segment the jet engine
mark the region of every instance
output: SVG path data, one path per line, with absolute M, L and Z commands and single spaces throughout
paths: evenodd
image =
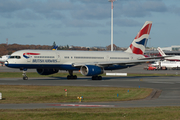
M 59 69 L 36 69 L 38 74 L 43 75 L 48 75 L 56 73 L 58 73 Z
M 103 68 L 97 66 L 91 65 L 85 65 L 87 66 L 82 66 L 80 69 L 81 74 L 87 76 L 95 76 L 101 74 L 105 73 L 104 72 Z

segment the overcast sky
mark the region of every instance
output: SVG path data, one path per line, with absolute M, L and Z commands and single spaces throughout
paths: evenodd
M 55 40 L 57 45 L 63 45 L 84 46 L 88 47 L 97 46 L 106 46 L 110 45 L 111 35 L 110 27 L 111 8 L 111 4 L 106 0 L 0 0 L 0 44 L 5 42 L 8 37 L 8 43 L 11 44 L 18 43 L 16 44 L 52 45 Z M 149 47 L 166 47 L 174 45 L 180 45 L 180 40 L 179 36 L 180 32 L 180 0 L 118 0 L 114 2 L 114 44 L 120 47 L 128 47 L 146 20 L 147 21 L 153 21 L 153 23 L 150 35 L 150 39 L 147 45 Z

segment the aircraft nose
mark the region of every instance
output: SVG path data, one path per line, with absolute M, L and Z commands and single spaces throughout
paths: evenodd
M 5 65 L 8 66 L 9 62 L 7 61 L 6 60 Z

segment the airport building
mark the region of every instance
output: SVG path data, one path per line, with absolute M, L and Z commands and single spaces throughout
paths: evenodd
M 163 47 L 161 48 L 164 52 L 166 55 L 180 55 L 180 46 L 172 46 L 170 47 Z M 160 55 L 157 49 L 155 48 L 151 48 L 153 49 L 148 49 L 145 51 L 145 55 L 152 56 L 160 56 Z

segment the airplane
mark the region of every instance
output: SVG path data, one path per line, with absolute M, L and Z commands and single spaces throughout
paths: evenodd
M 125 68 L 132 67 L 141 63 L 144 63 L 148 61 L 155 61 L 150 59 L 153 59 L 151 58 L 147 59 L 145 55 L 144 56 L 145 49 L 151 29 L 152 23 L 151 21 L 146 21 L 131 44 L 127 50 L 123 52 L 117 51 L 84 51 L 62 50 L 54 50 L 56 51 L 50 50 L 22 50 L 12 53 L 10 57 L 5 63 L 6 66 L 12 68 L 17 68 L 21 70 L 23 70 L 23 80 L 27 80 L 28 78 L 26 74 L 27 69 L 36 69 L 38 74 L 43 75 L 48 75 L 56 73 L 60 70 L 65 70 L 69 72 L 67 79 L 77 79 L 77 75 L 73 75 L 73 71 L 80 71 L 81 74 L 87 76 L 92 76 L 92 80 L 101 80 L 103 76 L 98 76 L 103 73 L 104 73 L 105 70 L 112 70 L 121 69 Z
M 0 57 L 0 62 L 2 65 L 5 61 L 6 63 L 6 60 L 11 56 L 9 55 L 2 55 L 4 56 Z
M 166 69 L 164 70 L 169 69 L 176 69 L 180 68 L 180 61 L 157 61 L 152 64 L 149 65 L 156 66 L 160 69 Z
M 159 51 L 160 55 L 165 57 L 167 58 L 163 58 L 167 61 L 180 61 L 180 56 L 172 56 L 168 57 L 159 46 L 157 49 Z

